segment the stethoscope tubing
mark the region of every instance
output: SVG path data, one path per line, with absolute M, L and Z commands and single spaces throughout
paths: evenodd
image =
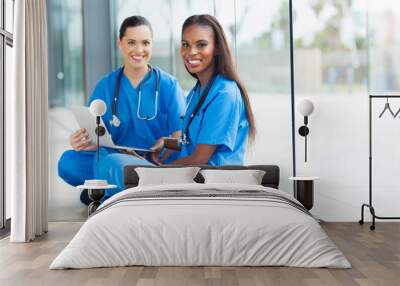
M 143 120 L 152 120 L 156 118 L 158 113 L 158 103 L 159 85 L 160 77 L 157 71 L 150 65 L 149 64 L 150 70 L 150 72 L 154 72 L 156 75 L 155 99 L 153 116 L 141 116 L 140 112 L 142 92 L 141 87 L 142 89 L 141 85 L 139 86 L 138 99 L 138 104 L 137 111 L 136 115 L 138 119 Z M 117 77 L 116 84 L 114 92 L 113 106 L 112 111 L 112 118 L 110 122 L 111 125 L 115 127 L 119 127 L 120 123 L 120 121 L 117 115 L 117 109 L 120 91 L 120 87 L 123 73 L 124 69 L 124 65 L 119 72 L 118 76 Z
M 200 96 L 200 98 L 192 112 L 189 117 L 185 127 L 183 130 L 182 135 L 180 140 L 179 140 L 181 145 L 186 145 L 190 143 L 189 134 L 189 128 L 193 120 L 195 115 L 197 114 L 200 109 L 213 85 L 216 75 L 214 75 L 211 79 L 206 87 Z M 192 91 L 193 92 L 185 109 L 185 111 L 183 117 L 184 118 L 191 102 L 192 102 L 193 97 L 195 92 L 196 92 L 197 88 L 200 88 L 200 85 L 199 80 Z

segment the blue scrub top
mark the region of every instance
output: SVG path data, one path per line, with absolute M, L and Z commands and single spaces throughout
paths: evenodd
M 150 148 L 158 138 L 170 135 L 181 128 L 181 121 L 180 117 L 184 108 L 184 98 L 183 93 L 176 79 L 169 74 L 153 66 L 152 72 L 148 72 L 145 77 L 135 89 L 127 77 L 123 73 L 121 78 L 119 100 L 118 98 L 117 116 L 121 122 L 118 128 L 111 124 L 115 88 L 118 75 L 122 69 L 120 68 L 110 73 L 100 80 L 88 101 L 88 106 L 94 99 L 100 99 L 104 100 L 107 106 L 107 111 L 102 117 L 103 121 L 112 137 L 114 144 L 122 146 L 127 146 L 141 148 Z M 156 81 L 156 72 L 159 76 L 159 93 L 157 103 L 157 116 L 152 120 L 139 119 L 146 116 L 151 117 L 155 115 Z M 139 91 L 141 88 L 140 116 L 137 116 L 138 109 Z
M 249 126 L 247 118 L 245 106 L 239 88 L 235 82 L 227 79 L 221 75 L 217 75 L 203 104 L 190 125 L 188 133 L 189 137 L 189 144 L 182 144 L 181 152 L 179 154 L 179 158 L 191 155 L 195 150 L 197 144 L 202 144 L 217 145 L 216 150 L 208 161 L 208 164 L 217 166 L 226 165 L 244 165 L 244 156 Z M 197 90 L 192 89 L 186 99 L 188 106 L 187 111 L 184 117 L 182 127 L 183 132 L 190 116 L 199 100 L 203 89 L 197 88 Z

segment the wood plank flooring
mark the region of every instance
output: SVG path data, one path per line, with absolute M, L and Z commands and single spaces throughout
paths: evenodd
M 8 238 L 0 240 L 0 285 L 4 286 L 31 285 L 66 285 L 70 286 L 79 285 L 106 285 L 167 286 L 193 285 L 210 286 L 216 285 L 237 286 L 291 285 L 355 285 L 368 286 L 372 285 L 383 286 L 400 285 L 400 223 L 394 222 L 378 222 L 375 232 L 369 230 L 368 224 L 361 226 L 356 223 L 327 223 L 321 224 L 332 239 L 344 253 L 352 264 L 353 268 L 348 270 L 338 269 L 314 269 L 279 267 L 134 267 L 108 268 L 81 270 L 48 270 L 48 266 L 58 253 L 62 250 L 77 231 L 82 223 L 50 223 L 49 233 L 43 237 L 29 244 L 10 244 Z

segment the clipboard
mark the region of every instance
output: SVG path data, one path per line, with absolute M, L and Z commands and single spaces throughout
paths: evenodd
M 80 128 L 84 128 L 88 133 L 90 138 L 93 143 L 97 142 L 97 136 L 95 132 L 97 126 L 96 121 L 96 117 L 91 113 L 89 108 L 85 106 L 74 106 L 70 108 L 70 109 L 74 116 Z M 109 132 L 108 131 L 106 126 L 100 117 L 100 123 L 105 129 L 105 134 L 99 137 L 99 146 L 117 149 L 121 150 L 125 150 L 129 152 L 154 152 L 150 149 L 140 148 L 124 146 L 115 145 Z

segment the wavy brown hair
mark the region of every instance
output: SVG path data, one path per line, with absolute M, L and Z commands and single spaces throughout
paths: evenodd
M 250 104 L 249 95 L 236 70 L 234 64 L 232 55 L 228 45 L 224 31 L 222 27 L 216 18 L 210 15 L 204 14 L 199 15 L 193 15 L 186 19 L 182 28 L 182 36 L 185 30 L 185 29 L 193 25 L 197 25 L 205 27 L 209 27 L 213 30 L 218 51 L 214 58 L 215 64 L 215 73 L 223 75 L 226 78 L 230 80 L 235 81 L 238 86 L 245 105 L 247 118 L 249 123 L 249 142 L 253 142 L 255 138 L 256 132 L 254 116 Z M 189 72 L 193 77 L 197 78 L 196 75 Z

